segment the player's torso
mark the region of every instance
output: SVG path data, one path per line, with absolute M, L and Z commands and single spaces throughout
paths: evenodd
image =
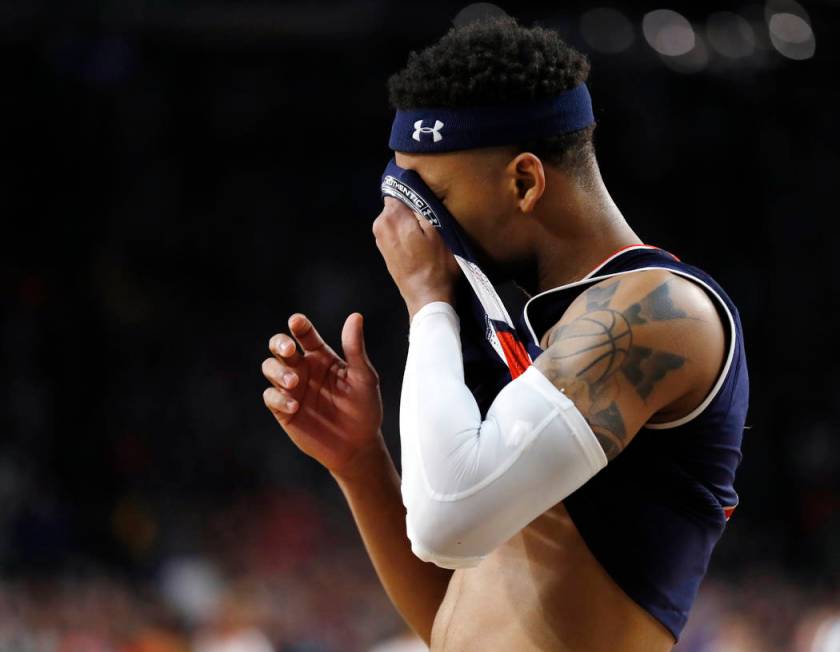
M 471 650 L 546 650 L 559 651 L 664 652 L 673 648 L 675 638 L 664 623 L 623 590 L 590 549 L 563 502 L 538 518 L 481 562 L 477 567 L 455 571 L 432 628 L 432 652 Z M 624 465 L 634 473 L 649 473 L 650 468 L 635 468 L 649 452 L 655 437 L 687 438 L 704 436 L 700 426 L 718 428 L 722 402 L 736 404 L 746 398 L 735 392 L 734 380 L 722 386 L 728 392 L 710 403 L 703 398 L 723 391 L 715 381 L 733 376 L 724 369 L 705 378 L 692 393 L 659 412 L 648 421 L 648 426 L 665 423 L 670 430 L 647 430 L 636 444 L 638 459 L 624 459 Z M 715 498 L 695 482 L 683 483 L 678 473 L 659 489 L 673 495 L 680 510 L 702 510 L 690 518 L 710 519 L 720 510 Z M 545 350 L 548 324 L 555 323 L 576 292 L 566 291 L 556 295 L 559 301 L 547 296 L 531 306 L 531 318 L 542 325 L 530 331 L 540 339 L 540 348 Z M 675 550 L 663 551 L 662 568 L 671 568 L 668 564 L 684 565 L 683 557 L 697 554 L 700 563 L 706 540 L 699 536 L 693 540 L 673 539 L 681 554 L 672 554 Z M 633 523 L 612 526 L 602 521 L 596 542 L 601 546 L 619 547 L 628 545 Z M 639 519 L 647 527 L 652 523 L 635 502 L 651 495 L 639 488 L 635 495 L 612 495 L 612 509 Z M 642 261 L 649 261 L 644 249 L 621 252 L 607 271 L 613 272 L 642 267 Z M 583 507 L 600 510 L 608 505 L 593 500 L 591 506 L 576 495 L 578 518 Z M 689 424 L 672 427 L 687 416 L 707 406 L 706 410 Z M 623 474 L 612 473 L 617 492 L 627 487 Z M 662 511 L 657 503 L 655 513 L 671 519 L 676 512 Z M 618 570 L 616 558 L 610 558 L 614 571 Z M 676 529 L 677 534 L 687 536 L 684 530 Z M 660 500 L 667 504 L 670 498 L 666 495 Z M 644 546 L 644 537 L 635 542 Z M 540 349 L 530 349 L 533 357 Z M 590 515 L 598 522 L 597 512 Z M 637 263 L 627 262 L 637 256 Z M 710 536 L 718 530 L 709 528 Z
M 475 568 L 456 570 L 433 626 L 431 652 L 455 652 L 479 650 L 578 652 L 585 650 L 595 652 L 665 652 L 673 647 L 673 637 L 663 626 L 622 592 L 590 553 L 561 503 L 541 516 L 490 555 Z
M 654 652 L 671 650 L 674 642 L 670 633 L 618 587 L 590 552 L 561 502 L 538 518 L 485 559 L 476 568 L 456 570 L 433 626 L 431 652 L 459 652 L 471 650 L 498 650 L 570 652 Z M 682 406 L 669 406 L 668 410 L 687 410 Z M 665 421 L 664 415 L 656 415 L 652 421 Z M 544 349 L 547 331 L 541 343 Z

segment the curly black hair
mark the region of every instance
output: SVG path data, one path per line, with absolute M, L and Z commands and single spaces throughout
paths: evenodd
M 554 31 L 540 27 L 527 28 L 519 25 L 516 19 L 509 16 L 493 16 L 458 27 L 453 27 L 437 42 L 421 51 L 411 51 L 406 66 L 388 79 L 389 100 L 394 109 L 409 109 L 433 107 L 450 108 L 524 102 L 548 98 L 586 81 L 591 67 L 586 56 L 564 42 Z M 531 151 L 549 164 L 576 172 L 582 171 L 593 156 L 593 126 L 576 132 L 514 144 L 523 151 Z

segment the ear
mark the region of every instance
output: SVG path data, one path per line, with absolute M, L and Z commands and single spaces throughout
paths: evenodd
M 508 165 L 508 169 L 519 209 L 524 213 L 532 212 L 545 191 L 545 172 L 541 160 L 531 152 L 524 152 L 517 155 Z

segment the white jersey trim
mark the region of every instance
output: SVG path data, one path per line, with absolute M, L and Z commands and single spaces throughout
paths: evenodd
M 629 251 L 641 249 L 661 249 L 653 245 L 641 244 L 627 246 L 612 254 L 579 280 L 549 289 L 531 296 L 526 303 L 523 309 L 526 323 L 535 342 L 539 345 L 539 342 L 528 319 L 527 308 L 532 301 L 540 297 L 575 286 L 593 279 L 607 278 L 612 275 L 606 275 L 598 277 L 593 276 L 611 261 Z
M 716 396 L 720 390 L 730 369 L 734 356 L 736 340 L 736 330 L 733 316 L 726 303 L 714 289 L 701 279 L 687 272 L 672 269 L 667 267 L 651 266 L 599 276 L 591 276 L 604 266 L 601 265 L 584 279 L 542 292 L 529 299 L 523 310 L 525 322 L 536 345 L 541 348 L 539 340 L 530 322 L 527 310 L 531 302 L 536 298 L 583 284 L 637 272 L 659 269 L 665 270 L 689 279 L 703 286 L 714 296 L 723 308 L 728 318 L 730 333 L 730 344 L 725 364 L 714 385 L 704 400 L 692 411 L 679 419 L 667 422 L 657 423 L 647 423 L 642 427 L 648 429 L 668 429 L 675 428 L 691 421 L 701 414 Z

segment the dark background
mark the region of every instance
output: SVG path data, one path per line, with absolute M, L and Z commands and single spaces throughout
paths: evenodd
M 364 312 L 369 353 L 381 372 L 388 442 L 397 453 L 396 415 L 407 329 L 407 315 L 373 242 L 369 227 L 381 204 L 377 183 L 389 155 L 386 81 L 408 55 L 442 36 L 464 5 L 440 2 L 258 3 L 135 0 L 130 2 L 0 2 L 2 141 L 6 170 L 0 177 L 3 216 L 0 451 L 0 651 L 7 640 L 37 641 L 44 632 L 123 650 L 149 629 L 180 650 L 228 622 L 258 626 L 277 650 L 354 650 L 398 630 L 400 625 L 373 576 L 340 494 L 328 474 L 296 450 L 261 403 L 267 342 L 294 310 L 307 313 L 334 345 L 347 313 Z M 756 52 L 738 61 L 710 53 L 708 65 L 689 74 L 655 52 L 642 37 L 641 18 L 659 3 L 613 3 L 634 25 L 635 42 L 619 54 L 600 54 L 583 39 L 579 18 L 591 3 L 522 3 L 504 7 L 524 24 L 548 25 L 590 56 L 598 158 L 606 184 L 631 226 L 643 238 L 710 272 L 738 304 L 745 331 L 752 396 L 737 485 L 742 500 L 717 550 L 683 649 L 714 650 L 714 635 L 739 649 L 791 649 L 824 610 L 840 618 L 840 445 L 838 441 L 836 225 L 838 62 L 831 45 L 840 33 L 837 2 L 805 3 L 817 53 L 807 60 L 786 59 L 769 41 L 762 5 L 669 3 L 701 30 L 714 10 L 738 11 L 755 26 Z

